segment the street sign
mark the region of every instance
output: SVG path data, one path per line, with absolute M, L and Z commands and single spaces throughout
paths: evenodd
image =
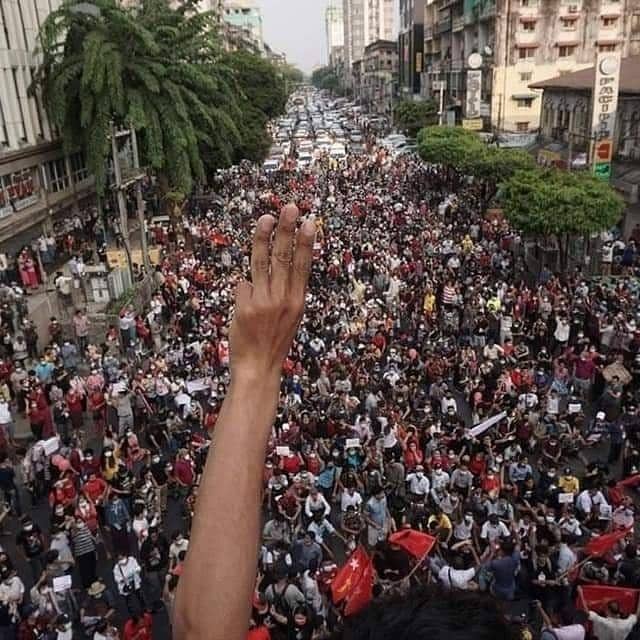
M 462 119 L 462 128 L 470 130 L 478 131 L 482 130 L 483 126 L 483 120 L 480 118 L 475 118 L 471 119 Z
M 611 177 L 611 162 L 594 162 L 594 174 L 596 177 L 605 181 L 609 181 Z
M 467 70 L 466 87 L 465 115 L 469 120 L 480 117 L 481 103 L 482 70 Z

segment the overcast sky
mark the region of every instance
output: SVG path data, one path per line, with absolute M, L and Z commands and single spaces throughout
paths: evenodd
M 288 61 L 296 65 L 307 74 L 317 65 L 327 63 L 324 15 L 328 0 L 259 0 L 263 15 L 263 34 L 265 42 L 275 50 L 286 54 Z

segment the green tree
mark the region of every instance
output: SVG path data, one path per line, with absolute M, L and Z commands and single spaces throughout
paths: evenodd
M 343 93 L 341 82 L 334 69 L 328 66 L 324 66 L 314 70 L 311 76 L 311 82 L 317 89 L 328 91 L 333 94 L 341 95 Z
M 429 126 L 421 130 L 417 137 L 418 152 L 422 159 L 429 163 L 446 165 L 462 172 L 469 172 L 479 162 L 481 157 L 486 151 L 486 146 L 475 133 L 459 127 Z
M 557 242 L 562 270 L 567 267 L 569 242 L 572 237 L 585 236 L 610 228 L 620 220 L 624 210 L 624 201 L 609 185 L 587 174 L 560 171 L 555 169 L 531 169 L 517 171 L 501 185 L 500 199 L 506 216 L 516 229 L 527 235 L 537 237 L 552 236 Z
M 394 121 L 397 127 L 412 137 L 415 137 L 422 128 L 432 125 L 437 121 L 437 114 L 438 108 L 435 102 L 431 100 L 425 101 L 403 101 L 396 104 L 394 108 Z
M 213 159 L 216 165 L 230 163 L 240 136 L 236 123 L 241 115 L 234 90 L 231 70 L 221 63 L 222 53 L 212 13 L 190 11 L 192 2 L 186 2 L 177 10 L 170 8 L 168 0 L 144 0 L 132 8 L 123 8 L 117 0 L 95 0 L 80 4 L 72 0 L 66 1 L 45 20 L 39 35 L 43 60 L 35 79 L 33 89 L 40 89 L 53 123 L 59 128 L 67 152 L 81 147 L 85 152 L 89 168 L 95 176 L 97 190 L 102 192 L 105 182 L 105 159 L 110 151 L 109 134 L 112 122 L 117 126 L 133 126 L 139 133 L 143 161 L 156 170 L 165 189 L 189 193 L 194 179 L 204 176 L 206 159 Z

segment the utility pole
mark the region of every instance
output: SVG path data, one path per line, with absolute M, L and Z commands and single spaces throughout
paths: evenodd
M 114 125 L 112 123 L 111 132 L 112 156 L 114 172 L 116 193 L 120 220 L 120 229 L 125 250 L 127 261 L 129 280 L 128 285 L 133 286 L 133 269 L 131 257 L 127 212 L 122 181 L 122 177 L 118 154 L 117 133 Z
M 150 259 L 148 250 L 147 237 L 145 218 L 145 204 L 142 193 L 142 176 L 136 176 L 136 197 L 138 220 L 140 228 L 141 240 L 141 249 L 145 271 L 148 275 L 150 272 Z M 140 167 L 139 154 L 137 140 L 137 135 L 135 130 L 132 126 L 131 131 L 131 137 L 134 169 L 139 173 Z

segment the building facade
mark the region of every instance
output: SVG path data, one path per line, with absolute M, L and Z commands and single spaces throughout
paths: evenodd
M 398 66 L 398 47 L 396 41 L 378 40 L 365 48 L 362 64 L 362 74 L 360 103 L 365 112 L 391 116 L 393 108 L 393 101 L 397 84 Z
M 88 173 L 85 160 L 81 152 L 65 158 L 58 140 L 57 133 L 49 122 L 40 97 L 27 92 L 39 62 L 35 53 L 38 30 L 48 14 L 61 4 L 61 0 L 35 0 L 31 3 L 20 0 L 0 0 L 0 249 L 12 251 L 36 237 L 44 230 L 51 230 L 56 219 L 78 209 L 82 202 L 93 195 L 93 183 Z
M 394 0 L 343 0 L 344 46 L 344 57 L 345 79 L 347 85 L 352 86 L 353 63 L 362 60 L 365 47 L 378 40 L 395 40 L 394 25 Z
M 425 43 L 424 32 L 425 0 L 399 0 L 399 27 L 398 46 L 399 64 L 398 68 L 400 93 L 406 97 L 420 94 L 424 60 L 424 47 Z
M 325 25 L 327 45 L 327 52 L 329 65 L 335 68 L 332 62 L 337 51 L 343 49 L 344 41 L 344 31 L 343 9 L 342 0 L 331 0 L 326 9 L 325 16 Z
M 481 112 L 485 127 L 500 132 L 536 132 L 540 125 L 541 104 L 540 93 L 529 88 L 532 83 L 592 66 L 599 51 L 619 50 L 624 57 L 640 52 L 640 0 L 427 0 L 425 8 L 425 73 L 423 77 L 423 93 L 430 97 L 437 97 L 439 80 L 445 83 L 445 107 L 458 121 L 465 117 L 466 82 L 470 54 L 479 54 L 481 62 Z
M 255 0 L 224 0 L 223 15 L 223 21 L 231 27 L 231 31 L 235 33 L 242 32 L 249 41 L 255 46 L 257 50 L 262 51 L 264 46 L 263 35 L 263 21 L 261 9 L 259 3 Z

